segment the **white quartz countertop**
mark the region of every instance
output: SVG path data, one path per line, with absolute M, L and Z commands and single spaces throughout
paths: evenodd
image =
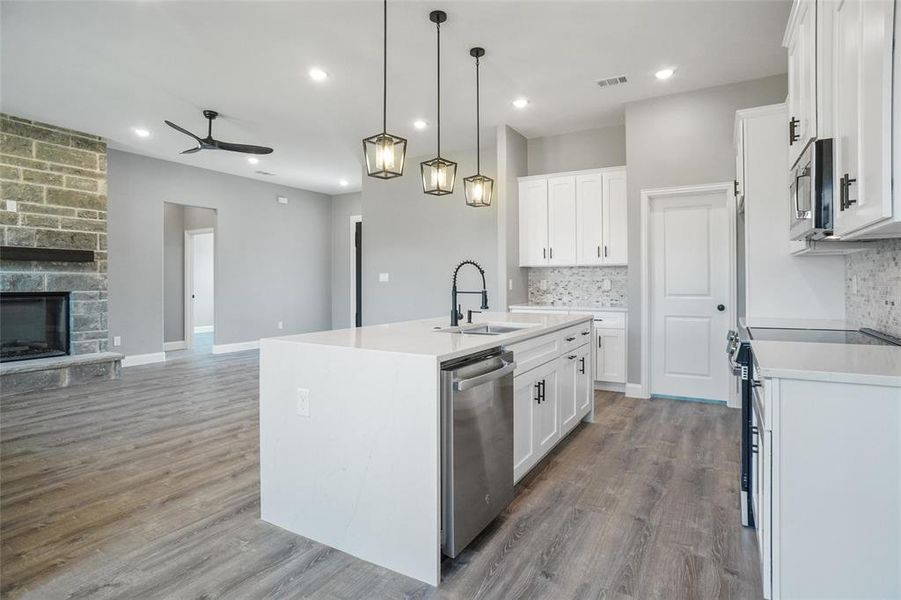
M 828 319 L 781 318 L 755 317 L 742 317 L 738 319 L 742 327 L 802 329 L 852 330 L 858 329 L 844 320 Z
M 554 305 L 550 304 L 546 305 L 538 304 L 518 304 L 509 306 L 509 310 L 563 310 L 574 311 L 597 312 L 622 312 L 624 313 L 628 311 L 628 307 L 607 307 L 595 306 L 573 305 Z
M 901 387 L 901 346 L 890 346 L 855 344 L 817 343 L 752 340 L 753 355 L 763 377 L 768 378 L 799 379 Z M 901 389 L 899 389 L 898 401 L 901 401 Z
M 265 339 L 264 342 L 273 341 L 283 343 L 314 344 L 326 346 L 433 356 L 442 361 L 460 357 L 496 347 L 508 345 L 592 320 L 590 315 L 572 315 L 529 313 L 482 313 L 473 316 L 474 325 L 460 324 L 463 329 L 479 324 L 490 323 L 520 325 L 525 327 L 514 332 L 497 335 L 477 335 L 445 332 L 434 329 L 449 329 L 449 318 L 445 317 L 384 324 L 356 328 L 324 331 Z

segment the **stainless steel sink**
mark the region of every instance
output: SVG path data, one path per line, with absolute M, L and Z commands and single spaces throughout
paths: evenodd
M 504 323 L 487 323 L 470 326 L 464 325 L 456 327 L 436 328 L 435 331 L 439 332 L 472 335 L 500 335 L 529 328 L 535 326 L 532 324 Z

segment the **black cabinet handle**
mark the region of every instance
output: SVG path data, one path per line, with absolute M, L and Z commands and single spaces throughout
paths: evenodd
M 580 373 L 583 374 L 585 373 L 585 357 L 580 357 Z
M 580 335 L 585 336 L 590 335 L 590 330 L 587 330 L 580 333 L 582 334 Z
M 546 383 L 544 379 L 538 382 L 539 403 L 546 401 L 545 391 L 545 387 Z
M 856 199 L 852 200 L 850 197 L 850 185 L 857 182 L 856 178 L 850 178 L 849 174 L 845 173 L 840 179 L 840 210 L 843 211 L 849 208 L 858 201 Z
M 549 251 L 549 258 L 552 259 L 553 259 L 553 248 L 551 247 Z
M 568 358 L 566 359 L 571 360 L 575 360 L 573 359 L 577 358 L 577 355 L 570 355 L 566 357 Z
M 541 403 L 541 395 L 540 382 L 536 382 L 533 386 L 534 387 L 536 392 L 536 396 L 532 398 L 539 404 Z
M 797 132 L 797 128 L 800 122 L 797 118 L 792 117 L 789 122 L 789 144 L 792 145 L 799 140 L 800 136 Z
M 573 337 L 568 337 L 564 339 L 566 340 L 564 341 L 571 342 L 573 341 L 577 338 Z
M 600 257 L 601 255 L 601 247 L 599 246 L 597 246 L 597 257 Z
M 608 249 L 607 245 L 604 245 L 604 256 L 605 258 L 608 257 Z
M 547 249 L 545 248 L 543 248 L 543 258 L 547 259 Z

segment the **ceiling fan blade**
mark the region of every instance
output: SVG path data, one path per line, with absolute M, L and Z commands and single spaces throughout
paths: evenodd
M 195 153 L 201 150 L 203 148 L 200 146 L 196 146 L 198 147 L 191 148 L 180 153 L 183 154 L 188 154 Z
M 193 138 L 199 142 L 202 141 L 199 137 L 187 130 L 177 125 L 170 121 L 166 120 L 164 122 L 171 127 L 176 130 Z
M 261 155 L 265 154 L 269 154 L 273 152 L 272 148 L 260 146 L 214 141 L 214 145 L 221 150 L 252 154 L 257 154 Z

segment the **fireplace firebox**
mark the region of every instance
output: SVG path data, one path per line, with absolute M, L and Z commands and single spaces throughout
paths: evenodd
M 14 361 L 66 355 L 70 352 L 69 318 L 69 292 L 2 292 L 0 296 L 0 362 Z

